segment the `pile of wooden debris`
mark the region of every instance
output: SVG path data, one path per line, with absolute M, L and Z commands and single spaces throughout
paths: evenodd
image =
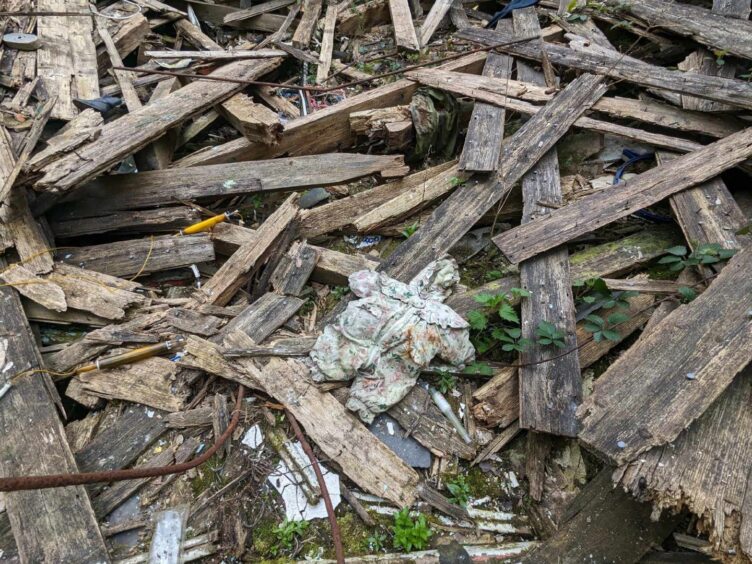
M 382 561 L 671 562 L 752 561 L 752 250 L 746 249 L 752 205 L 747 187 L 752 168 L 751 0 L 515 0 L 511 2 L 388 0 L 217 0 L 6 0 L 0 17 L 0 477 L 0 560 L 14 562 L 345 561 Z M 347 277 L 371 269 L 404 283 L 447 254 L 460 263 L 461 285 L 444 303 L 467 320 L 477 360 L 463 369 L 426 363 L 417 386 L 368 426 L 345 407 L 350 381 L 312 382 L 307 358 L 319 333 L 352 303 Z

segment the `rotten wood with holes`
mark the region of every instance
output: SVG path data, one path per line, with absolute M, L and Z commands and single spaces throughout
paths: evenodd
M 499 171 L 498 179 L 480 181 L 473 178 L 460 187 L 435 210 L 428 221 L 413 235 L 398 247 L 382 267 L 387 274 L 404 281 L 411 279 L 427 264 L 449 250 L 474 224 L 480 216 L 509 194 L 513 185 L 564 135 L 581 114 L 603 95 L 606 89 L 602 78 L 591 75 L 582 75 L 573 81 L 538 113 L 529 120 L 503 145 L 501 160 L 505 165 Z
M 752 547 L 749 536 L 752 529 L 752 507 L 749 488 L 749 468 L 752 461 L 752 412 L 748 409 L 752 396 L 752 369 L 747 367 L 701 417 L 691 425 L 671 444 L 650 450 L 635 461 L 621 468 L 613 475 L 616 481 L 640 500 L 647 500 L 666 512 L 687 508 L 698 517 L 704 530 L 709 531 L 710 541 L 717 555 L 737 553 L 752 557 Z
M 194 297 L 200 303 L 207 303 L 215 305 L 226 305 L 237 291 L 261 265 L 275 241 L 290 227 L 298 211 L 297 194 L 292 194 L 256 231 L 256 239 L 241 246 L 219 269 L 206 284 L 195 293 Z
M 204 262 L 211 262 L 216 258 L 209 234 L 197 234 L 188 236 L 164 236 L 131 240 L 67 249 L 61 253 L 60 258 L 65 262 L 72 265 L 117 277 L 139 275 L 182 267 Z
M 243 84 L 211 81 L 196 81 L 158 100 L 105 125 L 99 138 L 77 149 L 75 153 L 68 154 L 42 169 L 43 175 L 33 187 L 53 198 L 39 204 L 43 212 L 53 203 L 55 198 L 70 191 L 112 167 L 126 157 L 164 134 L 167 130 L 216 103 L 243 89 Z M 252 80 L 270 72 L 282 62 L 281 58 L 235 62 L 214 71 L 212 75 Z M 80 20 L 85 18 L 72 18 Z
M 257 192 L 302 190 L 306 188 L 340 184 L 373 174 L 399 168 L 405 164 L 402 155 L 374 155 L 338 153 L 315 155 L 197 167 L 108 176 L 94 181 L 80 191 L 75 200 L 57 207 L 54 216 L 61 215 L 69 220 L 75 217 L 95 216 L 118 210 L 145 208 L 199 198 L 224 196 Z
M 86 491 L 82 486 L 6 493 L 2 496 L 21 560 L 25 562 L 78 562 L 91 563 L 108 561 L 108 554 Z M 0 424 L 3 429 L 3 455 L 0 459 L 0 473 L 4 478 L 41 474 L 74 473 L 79 471 L 66 438 L 65 432 L 56 410 L 57 393 L 48 375 L 36 373 L 19 379 L 3 398 L 0 413 Z M 0 338 L 0 362 L 5 378 L 27 371 L 40 369 L 43 365 L 18 296 L 11 287 L 0 287 L 0 316 L 3 320 L 3 329 Z M 0 259 L 0 268 L 5 268 L 5 262 Z
M 286 125 L 279 143 L 271 147 L 254 144 L 243 138 L 199 151 L 176 162 L 175 167 L 190 167 L 200 165 L 264 159 L 282 155 L 307 155 L 335 150 L 341 150 L 354 144 L 356 139 L 349 127 L 349 115 L 356 111 L 409 104 L 412 96 L 418 87 L 415 82 L 408 80 L 399 80 L 393 83 L 368 90 L 336 104 L 291 121 Z M 447 70 L 470 71 L 481 68 L 486 53 L 476 53 L 443 64 L 439 67 Z M 311 145 L 311 139 L 316 139 L 315 145 Z
M 520 428 L 546 433 L 576 437 L 579 427 L 575 412 L 583 397 L 578 356 L 570 354 L 549 362 L 539 362 L 550 357 L 555 347 L 536 344 L 519 354 L 522 365 L 519 372 L 520 388 Z M 521 316 L 522 337 L 535 343 L 540 323 L 548 323 L 563 333 L 564 349 L 576 346 L 575 329 L 575 306 L 571 288 L 568 250 L 564 247 L 523 262 L 520 266 L 520 286 L 530 292 L 530 296 L 522 301 Z M 522 177 L 523 211 L 521 223 L 525 224 L 546 213 L 548 209 L 537 203 L 543 201 L 559 204 L 563 202 L 557 153 L 554 147 L 543 155 L 536 165 Z M 519 34 L 540 33 L 537 13 L 534 7 L 513 11 L 514 30 Z M 520 79 L 539 85 L 545 85 L 543 74 L 518 61 L 517 72 Z
M 752 283 L 748 275 L 752 262 L 752 250 L 742 250 L 733 257 L 705 292 L 692 302 L 677 309 L 655 326 L 653 332 L 619 357 L 599 379 L 594 392 L 582 405 L 579 414 L 584 425 L 579 438 L 585 445 L 618 465 L 631 461 L 651 448 L 671 442 L 691 423 L 700 417 L 752 358 L 752 325 L 749 320 L 752 309 Z
M 617 191 L 607 190 L 588 195 L 574 203 L 552 211 L 544 217 L 496 236 L 493 241 L 511 262 L 516 263 L 556 247 L 655 203 L 682 190 L 707 181 L 752 155 L 752 128 L 748 128 L 696 151 L 689 153 L 634 177 Z
M 499 47 L 499 49 L 512 55 L 538 61 L 542 60 L 541 49 L 545 50 L 546 55 L 552 64 L 598 74 L 630 82 L 645 87 L 652 87 L 727 103 L 748 109 L 752 108 L 752 85 L 740 80 L 669 70 L 587 42 L 581 38 L 575 38 L 577 49 L 551 43 L 536 45 L 529 43 L 520 43 Z M 457 37 L 487 45 L 496 45 L 501 41 L 494 31 L 475 28 L 468 28 L 457 33 Z
M 37 51 L 37 75 L 44 77 L 46 89 L 50 96 L 57 96 L 57 101 L 51 115 L 53 119 L 71 120 L 79 113 L 73 103 L 74 98 L 88 100 L 100 97 L 98 71 L 96 51 L 92 36 L 94 31 L 92 18 L 71 16 L 40 16 L 37 20 L 37 32 L 40 42 L 40 47 Z M 89 12 L 89 4 L 84 0 L 40 0 L 36 4 L 37 11 Z
M 292 42 L 295 47 L 302 49 L 306 48 L 310 42 L 322 9 L 322 0 L 304 0 L 303 5 L 303 14 L 292 38 Z
M 335 29 L 339 5 L 332 3 L 327 5 L 321 42 L 318 64 L 316 74 L 316 84 L 324 84 L 331 68 L 334 42 Z
M 650 504 L 637 502 L 620 488 L 613 488 L 610 479 L 612 469 L 604 468 L 588 483 L 568 507 L 564 525 L 555 534 L 522 560 L 523 564 L 574 564 L 591 558 L 595 555 L 607 562 L 636 562 L 655 545 L 660 545 L 682 520 L 682 515 L 666 515 L 657 521 L 652 521 Z

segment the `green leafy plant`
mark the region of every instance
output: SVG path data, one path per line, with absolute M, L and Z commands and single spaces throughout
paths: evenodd
M 704 265 L 713 264 L 730 258 L 738 251 L 735 249 L 725 249 L 720 244 L 714 243 L 699 245 L 693 252 L 689 253 L 687 247 L 681 245 L 666 249 L 667 255 L 661 258 L 657 263 L 668 265 L 669 270 L 676 272 L 680 271 L 690 266 Z
M 719 50 L 712 50 L 713 54 L 716 58 L 716 64 L 722 67 L 725 63 L 725 57 L 728 53 L 728 51 L 727 50 L 723 50 L 717 49 Z
M 425 549 L 432 534 L 428 524 L 424 515 L 420 514 L 414 521 L 410 516 L 408 507 L 399 511 L 394 517 L 393 534 L 394 532 L 394 547 L 403 549 L 406 552 Z
M 464 475 L 459 475 L 447 482 L 447 489 L 451 495 L 450 500 L 454 503 L 463 507 L 466 507 L 470 497 L 470 488 L 467 483 Z
M 580 281 L 576 281 L 574 286 L 585 291 L 578 293 L 577 300 L 588 305 L 599 303 L 599 309 L 611 309 L 615 307 L 628 308 L 630 304 L 628 298 L 637 296 L 639 292 L 629 291 L 612 292 L 607 286 L 606 282 L 601 278 L 593 278 Z
M 585 329 L 593 334 L 593 338 L 597 343 L 604 339 L 617 342 L 621 339 L 621 335 L 614 327 L 630 319 L 626 314 L 619 312 L 611 313 L 605 320 L 603 317 L 593 314 L 588 315 L 585 319 Z
M 341 300 L 341 298 L 345 296 L 350 290 L 348 286 L 335 286 L 331 291 L 332 297 L 337 301 Z
M 492 281 L 497 280 L 503 277 L 503 273 L 501 271 L 497 270 L 492 270 L 485 272 L 484 277 L 486 281 Z
M 697 296 L 696 291 L 689 287 L 680 287 L 677 291 L 681 299 L 682 303 L 688 303 L 694 300 Z
M 417 230 L 419 226 L 417 222 L 411 225 L 406 227 L 405 229 L 401 231 L 402 236 L 406 238 L 406 239 L 412 236 Z
M 486 363 L 476 361 L 466 366 L 463 372 L 464 374 L 475 375 L 491 376 L 495 373 L 492 367 Z
M 382 533 L 377 532 L 367 538 L 367 547 L 370 551 L 375 552 L 380 552 L 384 550 L 387 537 L 386 535 Z
M 578 6 L 578 0 L 571 0 L 567 5 L 566 10 L 565 19 L 570 22 L 583 21 L 587 21 L 588 17 L 584 14 L 579 12 L 580 10 L 580 6 Z
M 461 185 L 464 184 L 465 180 L 459 177 L 455 176 L 451 177 L 449 182 L 451 187 L 453 188 Z
M 310 524 L 306 521 L 291 521 L 286 519 L 272 531 L 276 539 L 276 543 L 270 549 L 271 553 L 275 556 L 279 554 L 283 551 L 288 551 L 292 549 L 296 538 L 301 537 Z
M 522 352 L 532 345 L 532 340 L 521 337 L 521 329 L 517 327 L 504 327 L 502 328 L 495 328 L 492 332 L 493 338 L 502 343 L 502 350 L 506 352 L 516 351 L 518 352 Z
M 442 394 L 446 394 L 455 388 L 457 383 L 457 378 L 449 372 L 443 371 L 439 371 L 439 379 L 437 383 L 437 388 Z
M 552 345 L 558 348 L 563 348 L 566 346 L 565 342 L 566 334 L 558 328 L 552 323 L 542 320 L 541 320 L 536 329 L 536 334 L 538 337 L 538 342 L 543 345 Z

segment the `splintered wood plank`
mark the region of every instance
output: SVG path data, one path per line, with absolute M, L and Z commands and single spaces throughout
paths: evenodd
M 292 317 L 304 303 L 301 299 L 291 296 L 282 296 L 270 292 L 265 294 L 248 306 L 227 324 L 222 331 L 223 336 L 234 331 L 241 331 L 247 335 L 256 343 L 262 342 Z
M 270 279 L 270 283 L 275 292 L 292 296 L 299 296 L 303 290 L 319 258 L 319 252 L 312 246 L 295 242 L 282 258 Z
M 74 203 L 65 204 L 56 210 L 69 220 L 77 216 L 94 216 L 117 210 L 145 208 L 199 198 L 268 191 L 286 191 L 345 183 L 370 174 L 401 168 L 405 164 L 402 155 L 371 155 L 332 153 L 323 155 L 315 155 L 178 169 L 171 169 L 123 175 L 111 175 L 96 180 L 81 190 Z
M 648 503 L 640 503 L 620 488 L 613 488 L 610 478 L 612 469 L 604 467 L 583 489 L 568 507 L 564 525 L 555 534 L 522 560 L 523 564 L 571 564 L 591 560 L 596 554 L 602 562 L 638 562 L 651 547 L 659 545 L 675 528 L 682 518 L 681 514 L 663 516 L 657 522 L 651 518 L 652 506 Z
M 646 87 L 652 87 L 727 103 L 746 108 L 752 108 L 752 85 L 741 80 L 707 76 L 701 74 L 670 70 L 591 44 L 575 38 L 572 44 L 577 43 L 577 50 L 553 43 L 534 44 L 529 42 L 503 46 L 498 49 L 513 55 L 539 61 L 542 57 L 541 53 L 543 49 L 551 63 L 631 82 Z M 489 45 L 497 45 L 500 41 L 495 32 L 487 29 L 467 28 L 457 33 L 457 37 Z
M 324 20 L 324 25 L 319 56 L 319 63 L 317 68 L 316 79 L 316 84 L 323 84 L 329 74 L 332 62 L 332 57 L 334 45 L 334 39 L 335 29 L 338 11 L 338 4 L 328 4 L 326 14 Z
M 575 437 L 579 428 L 575 411 L 582 400 L 582 387 L 577 354 L 569 354 L 548 362 L 541 362 L 552 356 L 553 346 L 534 345 L 520 354 L 521 367 L 519 372 L 520 386 L 520 427 L 538 432 Z M 530 292 L 530 296 L 522 301 L 521 324 L 523 338 L 535 341 L 540 323 L 549 323 L 564 333 L 565 350 L 576 346 L 575 325 L 575 306 L 571 288 L 568 250 L 564 247 L 523 262 L 520 266 L 520 279 L 522 287 Z M 528 223 L 551 209 L 538 205 L 539 200 L 560 205 L 563 201 L 556 148 L 546 153 L 531 170 L 522 177 L 523 208 L 522 223 Z M 536 9 L 532 7 L 513 11 L 514 30 L 519 34 L 540 32 Z M 521 80 L 545 86 L 544 75 L 519 61 L 516 69 Z
M 606 90 L 602 78 L 591 75 L 582 75 L 573 81 L 540 111 L 529 120 L 504 144 L 498 178 L 480 181 L 473 178 L 460 187 L 435 210 L 428 221 L 413 235 L 398 247 L 385 263 L 383 270 L 392 276 L 405 281 L 410 279 L 429 263 L 445 253 L 473 226 L 479 217 L 508 195 L 514 185 L 568 130 L 577 118 L 593 104 Z
M 420 44 L 415 30 L 409 5 L 407 0 L 389 0 L 389 8 L 394 31 L 395 43 L 399 47 L 413 51 L 420 51 Z
M 710 179 L 752 155 L 752 128 L 748 128 L 703 148 L 679 157 L 639 175 L 628 182 L 618 190 L 607 190 L 587 196 L 567 206 L 554 210 L 547 216 L 505 232 L 495 237 L 493 241 L 510 261 L 516 263 L 556 247 L 655 203 L 680 191 Z
M 752 556 L 752 547 L 744 536 L 748 532 L 752 515 L 749 485 L 749 469 L 752 464 L 752 412 L 749 408 L 752 398 L 752 367 L 747 367 L 700 418 L 693 423 L 670 444 L 652 449 L 621 469 L 613 477 L 635 496 L 652 501 L 658 507 L 678 510 L 686 506 L 701 521 L 703 530 L 709 531 L 710 541 L 718 554 L 743 553 L 748 557 Z
M 298 198 L 297 194 L 292 194 L 256 231 L 256 239 L 243 245 L 225 262 L 206 284 L 196 292 L 195 297 L 199 302 L 217 305 L 226 305 L 235 293 L 259 266 L 275 241 L 286 231 L 297 214 L 298 208 L 297 202 Z
M 63 261 L 72 265 L 114 276 L 126 277 L 136 274 L 143 274 L 187 266 L 194 264 L 213 261 L 215 257 L 212 243 L 208 233 L 180 237 L 163 236 L 66 249 L 61 256 Z
M 94 30 L 92 18 L 73 16 L 40 16 L 37 20 L 37 34 L 40 40 L 40 47 L 37 52 L 37 74 L 44 78 L 46 91 L 52 96 L 57 95 L 58 99 L 52 111 L 53 119 L 72 120 L 79 112 L 73 104 L 73 98 L 94 99 L 100 97 L 96 51 L 92 36 Z M 84 0 L 38 0 L 35 8 L 39 11 L 62 12 L 89 12 L 89 4 Z
M 111 36 L 120 57 L 125 57 L 138 48 L 150 31 L 149 20 L 142 14 L 134 14 L 135 7 L 130 6 L 123 1 L 118 1 L 100 12 L 109 15 L 119 16 L 128 15 L 126 19 L 117 20 L 107 19 L 106 24 L 108 32 Z M 105 45 L 99 45 L 95 35 L 95 42 L 97 46 L 97 62 L 99 75 L 104 75 L 109 67 L 110 58 Z
M 6 284 L 15 288 L 22 295 L 48 309 L 59 312 L 66 311 L 67 305 L 65 295 L 60 287 L 51 281 L 40 278 L 19 264 L 15 264 L 0 272 L 0 279 Z
M 141 234 L 148 233 L 176 233 L 182 228 L 202 220 L 200 214 L 194 209 L 186 207 L 167 207 L 157 209 L 115 212 L 90 218 L 61 216 L 52 218 L 48 217 L 49 225 L 56 238 L 61 239 L 108 232 L 135 233 Z
M 223 103 L 218 108 L 221 115 L 240 133 L 253 142 L 258 142 L 266 144 L 276 144 L 282 131 L 282 125 L 276 113 L 264 106 L 255 102 L 247 95 L 239 93 Z
M 353 145 L 356 139 L 349 126 L 349 117 L 352 112 L 408 104 L 418 87 L 413 81 L 399 80 L 393 83 L 368 90 L 336 104 L 291 121 L 286 125 L 279 143 L 271 147 L 254 144 L 243 138 L 197 152 L 177 162 L 176 167 L 187 167 L 208 164 L 266 159 L 281 155 L 305 155 L 343 149 Z M 468 71 L 476 68 L 480 69 L 485 58 L 485 53 L 476 53 L 446 63 L 438 68 Z M 316 139 L 316 143 L 312 146 L 311 139 Z
M 224 23 L 231 23 L 249 19 L 264 13 L 275 11 L 291 4 L 294 4 L 296 0 L 270 0 L 270 1 L 253 6 L 252 7 L 235 12 L 230 13 L 224 16 Z
M 499 164 L 499 159 L 504 131 L 505 110 L 501 107 L 479 102 L 475 102 L 459 163 L 460 170 L 471 172 L 488 172 L 495 171 Z M 490 77 L 504 79 L 511 78 L 513 58 L 499 53 L 492 52 L 488 54 L 482 75 Z
M 675 217 L 682 230 L 689 245 L 693 249 L 704 244 L 719 244 L 723 247 L 731 249 L 740 247 L 736 232 L 747 224 L 747 219 L 720 177 L 716 177 L 708 182 L 673 195 L 669 201 Z M 657 163 L 671 162 L 677 155 L 664 152 L 656 152 Z
M 721 50 L 748 59 L 752 58 L 752 23 L 746 19 L 733 18 L 696 6 L 664 0 L 634 0 L 625 5 L 620 4 L 617 0 L 606 0 L 605 4 L 628 12 L 644 21 L 651 27 L 659 27 L 686 36 L 713 49 Z
M 420 29 L 420 46 L 423 47 L 427 46 L 431 38 L 442 21 L 449 11 L 452 5 L 454 0 L 435 0 L 423 24 Z
M 743 250 L 733 257 L 705 292 L 692 302 L 677 309 L 655 326 L 653 332 L 620 356 L 599 379 L 594 392 L 583 404 L 580 412 L 583 424 L 579 440 L 608 459 L 619 464 L 631 461 L 648 449 L 671 442 L 691 423 L 701 416 L 752 357 L 752 325 L 749 320 L 752 309 L 752 281 L 748 275 L 752 262 L 752 250 Z
M 86 491 L 82 486 L 5 493 L 3 497 L 17 547 L 22 562 L 105 562 L 110 560 Z M 0 476 L 11 477 L 46 474 L 75 473 L 79 471 L 70 448 L 51 393 L 56 393 L 48 375 L 36 373 L 19 379 L 3 398 L 0 413 L 0 425 L 3 430 L 3 455 L 0 459 Z M 18 296 L 11 287 L 0 287 L 0 317 L 3 321 L 3 332 L 0 338 L 0 365 L 5 378 L 42 367 L 40 355 L 35 344 Z M 4 261 L 0 261 L 0 269 L 6 266 Z
M 13 242 L 25 268 L 37 274 L 47 273 L 52 270 L 53 264 L 52 254 L 50 250 L 51 246 L 47 240 L 39 222 L 33 217 L 28 205 L 26 191 L 18 190 L 10 192 L 10 206 L 7 210 L 6 226 L 9 237 Z
M 260 373 L 259 380 L 266 392 L 285 405 L 304 428 L 306 432 L 323 453 L 337 463 L 345 474 L 360 487 L 373 494 L 386 498 L 399 507 L 409 507 L 416 499 L 420 478 L 417 472 L 406 464 L 381 442 L 349 411 L 330 394 L 320 391 L 309 382 L 305 365 L 296 361 L 285 361 L 273 358 Z
M 121 94 L 128 111 L 135 111 L 142 107 L 143 105 L 133 84 L 134 74 L 126 71 L 115 70 L 114 73 L 121 90 Z M 105 18 L 98 18 L 96 22 L 97 31 L 104 44 L 110 63 L 111 67 L 123 67 L 124 65 L 118 49 L 108 31 Z
M 57 195 L 62 195 L 105 171 L 129 155 L 165 134 L 167 130 L 243 88 L 241 84 L 212 81 L 196 81 L 158 100 L 105 125 L 99 138 L 53 162 L 42 170 L 43 176 L 34 188 Z M 225 66 L 213 72 L 213 76 L 225 76 L 252 80 L 274 69 L 283 59 L 274 59 L 239 61 Z M 40 206 L 46 209 L 54 200 Z M 70 18 L 80 20 L 86 18 Z
M 292 42 L 295 47 L 302 49 L 306 48 L 310 42 L 322 9 L 322 0 L 304 0 L 303 5 L 303 14 L 292 38 Z

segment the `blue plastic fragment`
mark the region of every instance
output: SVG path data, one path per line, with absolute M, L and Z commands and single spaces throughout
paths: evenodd
M 498 22 L 500 20 L 508 16 L 514 10 L 533 6 L 537 4 L 539 0 L 513 0 L 501 10 L 494 14 L 492 18 L 485 27 L 488 28 L 493 28 Z

